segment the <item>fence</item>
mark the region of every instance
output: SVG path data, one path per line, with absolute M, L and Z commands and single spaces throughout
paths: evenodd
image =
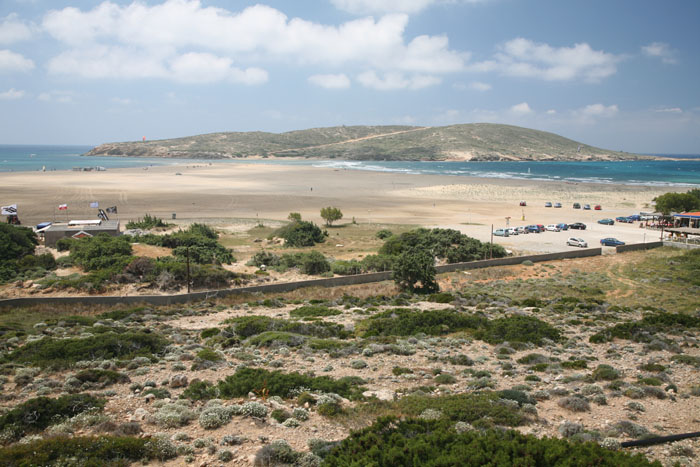
M 660 241 L 655 242 L 621 245 L 616 247 L 616 253 L 621 253 L 631 251 L 636 251 L 652 249 L 664 246 L 664 242 Z
M 26 297 L 0 300 L 0 307 L 16 307 L 46 304 L 64 304 L 109 305 L 146 303 L 154 305 L 166 305 L 219 298 L 232 295 L 255 293 L 280 293 L 307 287 L 331 287 L 371 283 L 391 280 L 392 272 L 373 273 L 284 283 L 267 284 L 255 286 L 197 292 L 186 294 L 161 295 L 113 296 L 30 297 Z M 540 262 L 571 258 L 598 256 L 602 254 L 602 248 L 593 248 L 525 256 L 517 256 L 487 260 L 441 265 L 436 268 L 438 273 L 443 273 L 499 266 L 520 264 L 525 261 Z M 640 250 L 662 246 L 662 241 L 644 244 L 626 245 L 617 247 L 617 252 Z

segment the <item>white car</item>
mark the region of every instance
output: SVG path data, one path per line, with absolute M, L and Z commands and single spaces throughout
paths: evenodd
M 562 230 L 555 224 L 550 224 L 545 227 L 546 232 L 547 231 L 550 231 L 559 232 Z
M 512 228 L 507 228 L 506 231 L 507 231 L 509 236 L 517 236 L 519 233 L 516 229 Z
M 574 246 L 583 248 L 587 248 L 588 246 L 587 242 L 581 238 L 573 237 L 572 237 L 567 240 L 567 245 L 570 246 Z
M 523 226 L 519 226 L 514 229 L 518 234 L 526 234 L 528 233 L 527 229 Z

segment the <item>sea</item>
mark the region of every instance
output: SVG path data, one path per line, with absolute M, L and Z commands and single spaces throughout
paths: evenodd
M 514 179 L 587 183 L 700 187 L 700 155 L 685 155 L 655 154 L 669 159 L 650 161 L 553 162 L 454 162 L 364 161 L 323 160 L 313 159 L 306 160 L 292 159 L 218 160 L 82 156 L 92 146 L 6 145 L 0 145 L 0 172 L 71 170 L 75 168 L 100 167 L 104 169 L 187 164 L 218 163 L 244 163 L 284 165 L 301 165 L 348 170 L 359 170 L 395 173 L 463 176 L 485 178 Z

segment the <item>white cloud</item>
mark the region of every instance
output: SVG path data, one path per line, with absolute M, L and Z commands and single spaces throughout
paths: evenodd
M 137 2 L 122 6 L 107 1 L 86 12 L 72 7 L 49 12 L 41 23 L 47 33 L 65 45 L 66 49 L 49 62 L 49 71 L 56 73 L 69 73 L 91 78 L 112 77 L 121 78 L 170 77 L 175 80 L 193 82 L 208 82 L 230 80 L 255 85 L 268 79 L 264 71 L 255 66 L 245 69 L 232 67 L 243 63 L 290 62 L 298 65 L 357 66 L 391 72 L 407 72 L 421 74 L 447 73 L 462 70 L 469 55 L 450 49 L 447 37 L 422 35 L 409 40 L 404 37 L 409 16 L 402 14 L 389 14 L 376 20 L 370 17 L 353 20 L 337 25 L 326 25 L 297 18 L 290 19 L 277 9 L 262 5 L 255 5 L 236 12 L 214 7 L 203 7 L 198 0 L 169 0 L 152 6 Z M 195 61 L 202 62 L 212 74 L 198 74 L 188 64 Z
M 15 100 L 20 99 L 25 96 L 25 91 L 21 90 L 16 90 L 13 88 L 3 92 L 0 92 L 0 100 Z
M 546 114 L 549 115 L 553 115 L 557 114 L 557 111 L 554 109 L 550 109 L 546 111 Z
M 519 115 L 524 115 L 532 113 L 532 110 L 527 102 L 522 102 L 511 107 L 510 110 L 513 113 Z
M 471 83 L 470 84 L 470 88 L 477 91 L 484 92 L 492 89 L 492 85 L 485 83 L 476 81 Z
M 314 85 L 329 89 L 345 89 L 350 87 L 350 79 L 344 74 L 316 74 L 318 75 L 313 75 L 308 78 L 308 81 Z
M 331 0 L 331 3 L 339 9 L 355 14 L 379 14 L 395 12 L 408 13 L 417 13 L 430 6 L 436 4 L 459 3 L 483 3 L 489 0 Z
M 439 84 L 442 80 L 438 77 L 427 75 L 418 75 L 407 77 L 402 73 L 396 72 L 386 72 L 383 77 L 379 76 L 375 71 L 368 71 L 360 74 L 357 78 L 360 83 L 366 87 L 378 90 L 386 90 L 409 89 L 415 90 Z
M 670 108 L 661 108 L 654 110 L 655 112 L 660 113 L 672 113 L 679 114 L 684 113 L 682 109 L 678 107 L 674 107 Z
M 14 12 L 3 19 L 0 23 L 0 44 L 9 44 L 29 39 L 32 37 L 32 28 L 24 22 L 20 21 Z
M 677 52 L 670 48 L 669 44 L 659 42 L 655 42 L 646 46 L 642 46 L 641 49 L 644 54 L 650 57 L 659 58 L 664 62 L 662 63 L 673 64 L 679 63 L 676 57 Z
M 5 72 L 26 72 L 32 70 L 35 66 L 33 61 L 24 57 L 20 54 L 15 53 L 9 50 L 0 50 L 0 73 Z
M 617 72 L 617 63 L 622 59 L 621 57 L 606 52 L 593 50 L 587 43 L 576 44 L 572 47 L 553 47 L 547 44 L 538 43 L 522 38 L 517 38 L 507 42 L 501 46 L 499 52 L 490 60 L 474 64 L 471 68 L 474 71 L 498 71 L 506 75 L 541 79 L 549 81 L 570 81 L 579 79 L 590 82 L 597 82 Z
M 69 103 L 73 102 L 73 93 L 66 91 L 52 91 L 48 92 L 43 92 L 38 95 L 37 99 L 41 101 L 48 102 Z
M 585 117 L 611 117 L 617 114 L 619 110 L 617 105 L 606 106 L 602 104 L 598 103 L 594 104 L 588 105 L 577 111 L 581 115 Z

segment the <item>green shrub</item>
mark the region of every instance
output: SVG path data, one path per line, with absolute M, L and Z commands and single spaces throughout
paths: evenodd
M 340 209 L 336 207 L 325 207 L 321 209 L 320 214 L 321 218 L 325 220 L 328 227 L 332 226 L 332 223 L 338 220 L 342 219 L 343 215 Z
M 502 431 L 490 430 L 485 432 L 469 431 L 459 433 L 454 428 L 454 423 L 447 420 L 427 420 L 411 419 L 402 421 L 389 417 L 378 419 L 372 426 L 356 432 L 344 440 L 324 458 L 324 465 L 330 467 L 355 467 L 371 465 L 428 465 L 439 466 L 518 465 L 557 465 L 592 465 L 608 467 L 661 466 L 659 462 L 651 463 L 640 454 L 633 456 L 624 452 L 610 451 L 594 443 L 573 443 L 566 440 L 549 438 L 540 439 L 531 435 L 523 435 L 515 431 Z
M 56 247 L 57 251 L 61 252 L 65 251 L 69 251 L 71 247 L 74 243 L 78 242 L 78 239 L 76 239 L 68 237 L 63 237 L 65 238 L 58 239 L 56 243 Z
M 505 341 L 512 342 L 530 342 L 537 345 L 541 344 L 544 338 L 554 341 L 561 341 L 561 336 L 559 331 L 547 323 L 536 318 L 527 316 L 512 316 L 489 321 L 487 325 L 477 330 L 474 335 L 477 338 L 492 344 L 498 344 Z
M 692 366 L 696 368 L 700 368 L 700 357 L 688 355 L 675 355 L 671 358 L 672 361 Z
M 274 331 L 267 331 L 251 337 L 246 340 L 245 343 L 252 346 L 261 347 L 280 347 L 284 346 L 289 347 L 298 347 L 302 345 L 306 342 L 306 338 L 303 336 L 295 333 Z
M 217 352 L 208 348 L 206 348 L 199 351 L 196 355 L 198 359 L 209 361 L 216 362 L 224 360 L 223 356 Z
M 119 269 L 129 262 L 132 254 L 132 247 L 128 240 L 125 236 L 113 237 L 105 233 L 101 233 L 93 237 L 84 237 L 71 244 L 70 256 L 73 262 L 81 267 L 86 271 L 94 271 L 104 269 L 113 269 L 116 263 L 123 265 Z
M 357 331 L 362 337 L 379 336 L 408 336 L 420 333 L 431 335 L 440 335 L 467 329 L 475 329 L 486 324 L 486 317 L 474 314 L 469 314 L 452 310 L 436 310 L 414 311 L 399 308 L 382 312 L 361 321 L 357 325 Z
M 562 362 L 561 363 L 562 368 L 569 369 L 585 369 L 589 366 L 587 366 L 587 361 L 585 360 L 571 360 Z
M 400 290 L 415 293 L 423 293 L 428 294 L 436 292 L 440 289 L 436 281 L 436 269 L 434 263 L 434 257 L 429 253 L 422 249 L 414 248 L 416 249 L 408 249 L 400 253 L 394 265 L 393 278 Z
M 204 381 L 197 379 L 193 379 L 188 386 L 182 393 L 182 397 L 192 400 L 208 400 L 217 398 L 219 394 L 218 388 L 212 383 L 208 381 Z
M 451 293 L 447 292 L 441 292 L 439 293 L 432 294 L 428 297 L 428 301 L 436 303 L 447 304 L 451 303 L 456 299 Z
M 18 444 L 0 449 L 0 455 L 3 465 L 12 466 L 22 466 L 75 465 L 76 460 L 80 459 L 80 465 L 114 467 L 123 466 L 131 462 L 137 462 L 144 459 L 163 461 L 173 458 L 177 456 L 174 446 L 168 440 L 128 437 L 98 436 L 100 437 L 76 437 L 72 438 L 58 437 L 34 441 L 24 444 Z
M 344 338 L 349 336 L 349 332 L 345 330 L 342 325 L 320 321 L 306 322 L 288 320 L 272 318 L 266 316 L 252 315 L 242 317 L 234 318 L 224 321 L 227 323 L 232 323 L 235 333 L 244 338 L 272 331 L 297 334 L 322 338 L 337 337 Z
M 353 260 L 338 260 L 332 263 L 331 267 L 334 274 L 343 275 L 352 275 L 361 274 L 363 271 L 362 263 L 356 260 L 352 259 Z
M 142 392 L 141 395 L 144 396 L 151 394 L 157 399 L 162 399 L 171 398 L 171 394 L 167 389 L 161 388 L 151 388 Z
M 95 369 L 87 369 L 81 371 L 74 375 L 75 378 L 82 382 L 97 383 L 104 387 L 114 384 L 121 383 L 126 383 L 130 382 L 130 378 L 125 374 L 111 370 Z
M 313 391 L 339 394 L 344 397 L 358 397 L 365 389 L 359 385 L 363 381 L 355 377 L 347 377 L 336 380 L 327 376 L 316 377 L 300 374 L 296 372 L 288 373 L 252 368 L 240 368 L 232 375 L 219 382 L 218 387 L 221 397 L 228 398 L 247 396 L 248 393 L 265 390 L 268 395 L 272 396 L 289 397 L 292 391 L 299 388 L 307 388 Z
M 129 221 L 126 225 L 126 229 L 142 229 L 146 230 L 158 227 L 168 227 L 168 224 L 161 219 L 155 216 L 152 216 L 148 213 L 144 215 L 143 219 L 140 218 L 136 221 Z
M 275 420 L 280 423 L 282 423 L 286 420 L 292 417 L 291 413 L 284 409 L 276 409 L 271 412 L 270 416 Z
M 396 366 L 392 369 L 392 373 L 396 376 L 399 376 L 403 374 L 413 374 L 413 370 L 409 368 Z
M 322 232 L 320 228 L 311 222 L 305 221 L 293 222 L 282 227 L 273 233 L 273 236 L 279 237 L 285 239 L 285 246 L 294 247 L 301 247 L 312 246 L 317 243 L 321 243 L 325 241 L 325 237 L 327 233 Z
M 25 364 L 47 368 L 62 369 L 67 368 L 75 362 L 89 358 L 93 360 L 118 358 L 129 359 L 138 356 L 144 356 L 152 358 L 163 351 L 168 343 L 164 338 L 154 333 L 136 332 L 125 332 L 120 334 L 112 332 L 107 332 L 92 337 L 82 338 L 59 339 L 48 337 L 27 343 L 5 357 L 6 361 Z
M 457 380 L 454 376 L 449 374 L 444 373 L 435 377 L 433 380 L 435 383 L 440 385 L 445 384 L 453 384 L 457 382 Z
M 389 237 L 379 251 L 380 254 L 399 255 L 407 251 L 415 249 L 427 252 L 432 256 L 445 260 L 449 263 L 465 262 L 483 259 L 491 252 L 494 258 L 506 257 L 506 250 L 499 245 L 493 245 L 492 247 L 488 244 L 462 234 L 458 230 L 436 228 L 432 229 L 419 228 L 399 235 Z
M 2 223 L 0 226 L 0 263 L 7 261 L 16 260 L 34 253 L 36 245 L 38 245 L 38 240 L 36 235 L 31 228 L 23 227 Z
M 648 343 L 655 339 L 657 334 L 666 333 L 679 333 L 684 330 L 696 328 L 700 328 L 700 317 L 691 316 L 679 313 L 671 313 L 661 312 L 647 315 L 638 321 L 621 323 L 594 334 L 589 339 L 591 343 L 598 343 L 609 342 L 616 338 Z
M 384 229 L 380 229 L 382 230 L 377 231 L 375 235 L 376 238 L 379 239 L 383 240 L 388 238 L 392 236 L 393 234 L 390 230 Z
M 263 251 L 258 252 L 248 261 L 247 265 L 259 267 L 263 266 L 270 267 L 278 266 L 280 263 L 280 258 L 278 255 L 263 250 Z
M 221 330 L 218 328 L 209 328 L 202 330 L 200 333 L 200 337 L 203 339 L 207 339 L 211 337 L 215 336 L 221 333 Z
M 525 392 L 520 390 L 514 389 L 508 389 L 506 390 L 502 390 L 497 392 L 500 398 L 508 400 L 512 400 L 518 402 L 518 404 L 521 408 L 524 404 L 529 404 L 536 405 L 536 400 Z
M 615 369 L 611 366 L 606 364 L 601 364 L 594 370 L 591 376 L 594 381 L 599 381 L 603 380 L 612 381 L 618 379 L 621 375 L 619 371 Z
M 377 254 L 365 256 L 361 261 L 362 268 L 364 272 L 381 272 L 388 271 L 392 270 L 396 261 L 396 256 L 393 255 Z
M 338 310 L 330 308 L 320 305 L 306 305 L 290 311 L 290 316 L 298 318 L 315 317 L 321 317 L 334 316 L 342 314 L 342 312 Z
M 0 432 L 5 432 L 11 439 L 16 440 L 29 433 L 39 432 L 51 425 L 59 423 L 78 414 L 92 410 L 101 411 L 106 401 L 87 394 L 64 395 L 56 399 L 41 397 L 29 400 L 15 407 L 0 417 Z

